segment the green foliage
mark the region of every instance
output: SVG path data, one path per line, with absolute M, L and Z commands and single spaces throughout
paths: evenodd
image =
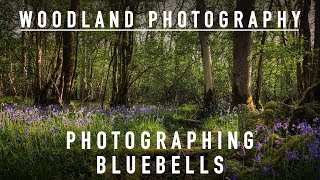
M 18 96 L 13 96 L 15 97 L 9 96 L 3 96 L 5 97 L 0 97 L 0 103 L 9 104 L 18 104 L 31 105 L 33 102 L 33 100 L 29 98 L 25 97 L 25 98 Z
M 229 117 L 224 116 L 213 116 L 213 117 L 206 120 L 205 121 L 202 126 L 202 129 L 206 131 L 211 131 L 215 132 L 220 131 L 237 131 L 238 129 L 238 117 L 233 117 L 229 119 L 224 119 Z

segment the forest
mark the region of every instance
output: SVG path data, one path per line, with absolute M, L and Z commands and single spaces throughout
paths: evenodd
M 207 179 L 320 179 L 320 68 L 320 1 L 314 0 L 143 0 L 18 0 L 10 1 L 0 0 L 0 179 L 24 178 L 31 179 Z M 141 166 L 142 156 L 164 156 L 169 165 L 163 174 L 155 173 L 156 159 L 150 158 L 151 175 L 142 175 L 139 167 L 134 174 L 123 173 L 119 175 L 112 174 L 111 155 L 117 156 L 118 169 L 126 171 L 125 156 L 134 155 L 136 166 Z M 79 137 L 83 131 L 90 131 L 95 145 L 98 132 L 103 131 L 108 134 L 105 140 L 106 145 L 113 143 L 113 137 L 108 135 L 115 131 L 121 131 L 117 150 L 107 146 L 102 150 L 93 145 L 91 149 L 84 150 Z M 146 131 L 150 132 L 150 149 L 139 147 L 128 150 L 124 134 L 129 131 L 135 133 L 135 143 L 141 143 L 140 134 Z M 156 149 L 159 131 L 166 133 L 168 138 L 163 145 L 170 147 L 175 133 L 179 132 L 182 146 L 178 149 Z M 196 172 L 191 176 L 183 166 L 179 175 L 172 175 L 169 158 L 180 155 L 180 164 L 188 164 Z M 205 168 L 214 173 L 215 159 L 218 155 L 223 157 L 223 173 L 202 174 L 200 169 Z M 203 131 L 212 131 L 212 148 L 203 150 L 200 137 Z M 227 149 L 227 133 L 238 131 L 239 141 L 236 148 Z M 248 130 L 254 133 L 254 147 L 248 151 L 241 138 Z M 106 173 L 97 175 L 96 156 L 106 156 Z M 236 31 L 235 11 L 241 11 L 243 17 L 239 28 L 252 29 L 247 31 Z M 66 148 L 67 131 L 73 131 L 77 135 L 70 149 Z M 198 137 L 191 148 L 187 147 L 187 135 L 192 130 Z M 30 23 L 21 23 L 22 11 L 33 11 Z M 208 11 L 212 12 L 212 28 L 225 28 L 231 31 L 210 31 L 208 24 Z M 258 26 L 248 27 L 252 14 L 254 10 Z M 75 11 L 74 23 L 69 22 L 67 11 Z M 222 133 L 222 149 L 217 148 L 218 133 Z M 150 21 L 146 20 L 151 10 L 159 14 Z M 131 11 L 132 25 L 128 26 L 126 11 Z M 172 11 L 170 21 L 164 17 L 163 11 Z M 229 19 L 220 19 L 222 10 Z M 98 28 L 93 31 L 81 31 L 86 28 Z M 182 19 L 180 11 L 187 12 Z M 200 11 L 196 15 L 191 11 Z M 287 12 L 284 16 L 280 11 Z

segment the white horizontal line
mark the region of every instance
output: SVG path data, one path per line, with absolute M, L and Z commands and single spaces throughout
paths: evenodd
M 243 32 L 245 31 L 260 32 L 266 31 L 271 32 L 271 31 L 278 32 L 296 32 L 300 30 L 298 29 L 18 29 L 18 31 L 25 32 L 64 32 L 68 31 L 75 32 L 97 32 L 101 31 L 102 32 L 117 32 L 117 31 L 121 32 L 125 31 L 140 32 L 148 32 L 146 31 L 153 32 L 159 31 L 164 32 Z

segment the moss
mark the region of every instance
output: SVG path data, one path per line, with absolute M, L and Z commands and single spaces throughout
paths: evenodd
M 278 167 L 283 166 L 283 162 L 287 160 L 285 160 L 286 156 L 286 152 L 287 150 L 296 151 L 302 151 L 305 146 L 308 140 L 309 139 L 304 136 L 298 135 L 294 135 L 296 136 L 289 136 L 286 141 L 287 142 L 284 142 L 280 148 L 275 150 L 272 152 L 271 152 L 270 156 L 267 157 L 262 161 L 266 164 L 272 165 L 274 167 Z M 276 142 L 278 139 L 279 138 L 275 135 L 272 136 L 274 142 Z
M 262 124 L 261 116 L 260 116 L 259 112 L 255 110 L 256 111 L 245 110 L 239 117 L 239 129 L 241 134 L 242 134 L 246 131 L 251 131 L 255 129 L 257 124 Z
M 14 98 L 15 102 L 19 102 L 23 100 L 24 99 L 20 96 L 14 96 Z
M 294 110 L 293 114 L 290 121 L 292 125 L 293 124 L 297 124 L 299 120 L 305 120 L 309 123 L 311 124 L 313 123 L 313 119 L 320 117 L 320 104 L 315 102 L 313 103 L 308 103 L 301 106 L 300 106 Z
M 273 134 L 275 133 L 271 134 L 270 133 L 269 137 L 268 137 L 271 142 L 272 142 L 276 141 L 280 139 L 280 136 L 277 134 Z
M 242 163 L 236 160 L 227 160 L 225 161 L 226 165 L 228 171 L 233 173 L 236 172 L 240 172 L 243 167 Z
M 136 173 L 132 174 L 131 175 L 126 173 L 125 177 L 123 178 L 126 179 L 133 179 L 131 180 L 138 179 L 136 180 L 141 179 L 142 169 L 140 168 L 142 168 L 140 159 L 136 159 L 136 164 L 135 168 L 136 166 L 135 172 Z
M 213 164 L 215 156 L 221 156 L 224 158 L 223 163 L 225 166 L 226 164 L 226 169 L 223 170 L 227 172 L 223 175 L 226 176 L 231 176 L 236 172 L 241 172 L 242 169 L 244 169 L 242 161 L 242 158 L 237 154 L 237 150 L 231 149 L 233 150 L 227 150 L 225 149 L 221 150 L 215 149 L 211 149 L 213 150 L 210 150 L 208 155 L 206 159 L 208 160 L 208 167 L 209 171 L 213 172 L 215 170 L 212 170 L 216 167 L 214 163 Z M 212 175 L 211 179 L 222 179 L 217 177 L 220 177 L 214 173 L 210 174 Z M 197 163 L 198 165 L 195 167 L 200 167 L 199 164 L 199 160 Z
M 246 104 L 249 109 L 254 109 L 254 103 L 253 98 L 251 95 L 247 100 Z
M 244 169 L 242 162 L 238 161 L 239 160 L 230 159 L 230 160 L 228 159 L 224 161 L 226 169 L 226 176 L 232 176 L 235 172 L 239 172 L 238 173 L 242 171 L 242 169 Z
M 303 95 L 303 98 L 300 100 L 299 105 L 299 106 L 303 106 L 301 105 L 308 103 L 315 101 L 320 101 L 320 80 L 319 82 L 308 88 Z
M 271 101 L 267 103 L 266 104 L 264 107 L 264 109 L 276 110 L 277 112 L 280 108 L 280 104 L 274 101 Z
M 270 109 L 266 109 L 262 112 L 261 116 L 264 121 L 264 124 L 270 124 L 275 122 L 277 118 L 275 110 Z
M 277 121 L 283 117 L 290 117 L 292 114 L 293 110 L 291 106 L 284 103 L 280 103 L 273 101 L 269 101 L 265 106 L 264 110 L 261 114 L 261 118 L 265 121 L 265 124 L 271 124 Z

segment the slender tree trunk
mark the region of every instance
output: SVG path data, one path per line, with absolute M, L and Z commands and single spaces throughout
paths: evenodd
M 104 108 L 104 103 L 106 96 L 107 89 L 109 77 L 112 64 L 113 58 L 113 53 L 115 52 L 111 51 L 110 50 L 111 54 L 111 59 L 109 63 L 107 71 L 106 76 L 104 83 L 104 86 L 102 91 L 101 104 L 101 108 Z M 112 47 L 112 45 L 110 42 L 110 47 Z
M 35 91 L 35 104 L 40 105 L 38 104 L 42 104 L 42 102 L 40 102 L 40 97 L 42 86 L 42 53 L 43 55 L 42 46 L 42 37 L 41 32 L 36 32 L 36 46 L 37 50 L 36 57 L 36 68 L 37 72 L 36 74 Z
M 256 85 L 255 96 L 254 101 L 257 106 L 258 109 L 261 108 L 260 103 L 260 98 L 262 85 L 263 71 L 263 65 L 264 57 L 263 59 L 264 50 L 263 50 L 265 43 L 267 35 L 267 33 L 265 30 L 263 33 L 261 42 L 262 48 L 260 51 L 258 66 L 258 72 L 257 76 Z
M 36 34 L 36 38 L 37 54 L 36 58 L 37 60 L 37 86 L 39 89 L 39 91 L 42 87 L 42 56 L 43 52 L 42 43 L 42 37 L 41 32 L 37 32 Z
M 28 93 L 29 88 L 28 75 L 28 68 L 29 64 L 27 55 L 28 43 L 27 45 L 28 37 L 28 32 L 22 32 L 22 57 L 23 65 L 24 81 L 23 87 L 25 90 L 25 96 L 27 96 L 29 92 Z
M 87 65 L 86 67 L 87 51 L 87 39 L 86 34 L 83 34 L 84 38 L 83 36 L 83 42 L 84 40 L 83 45 L 84 47 L 83 48 L 84 54 L 82 64 L 82 70 L 80 74 L 81 79 L 80 82 L 80 99 L 83 101 L 86 97 L 86 78 L 87 80 L 86 76 L 87 72 L 86 74 L 86 69 Z
M 314 1 L 315 5 L 315 32 L 314 47 L 315 53 L 314 60 L 314 64 L 313 68 L 314 76 L 315 77 L 313 82 L 316 83 L 318 82 L 316 81 L 320 81 L 320 4 L 319 0 L 316 0 Z
M 64 32 L 63 33 L 63 59 L 61 75 L 60 86 L 60 94 L 59 103 L 62 105 L 70 105 L 72 87 L 73 75 L 74 70 L 75 66 L 74 47 L 74 42 L 73 44 L 74 38 L 74 32 L 68 31 Z M 80 1 L 78 0 L 71 0 L 70 11 L 75 11 L 77 15 L 77 17 L 79 16 L 80 6 Z
M 15 77 L 14 68 L 14 64 L 11 60 L 10 62 L 10 72 L 8 74 L 10 84 L 11 90 L 12 88 L 13 95 L 17 96 L 15 95 L 17 95 L 17 89 L 15 85 Z M 11 58 L 9 55 L 10 59 L 11 59 Z
M 262 86 L 263 70 L 263 65 L 264 57 L 263 59 L 264 53 L 264 46 L 266 41 L 267 35 L 267 31 L 264 31 L 262 37 L 261 42 L 262 50 L 261 48 L 260 53 L 258 65 L 258 73 L 256 83 L 256 89 L 254 98 L 255 104 L 259 110 L 261 108 L 260 101 L 261 90 Z M 272 9 L 273 4 L 273 0 L 271 0 L 268 10 L 271 11 Z
M 209 41 L 209 32 L 207 32 L 199 31 L 199 37 L 201 49 L 202 60 L 203 64 L 204 80 L 204 98 L 203 100 L 205 109 L 208 110 L 212 109 L 216 104 L 214 100 L 213 80 L 212 77 L 212 68 L 211 51 Z M 196 3 L 196 7 L 199 12 L 200 10 L 199 23 L 199 28 L 201 29 L 205 29 L 205 17 L 206 7 L 205 0 L 197 0 Z
M 27 97 L 29 93 L 29 88 L 28 73 L 28 69 L 29 65 L 27 52 L 28 48 L 29 32 L 23 32 L 21 33 L 22 45 L 22 51 L 21 51 L 23 66 L 24 81 L 23 85 L 25 98 L 26 97 Z M 23 7 L 27 7 L 26 0 L 23 0 L 22 3 L 25 6 Z M 27 8 L 23 9 L 26 10 L 27 10 Z
M 311 86 L 310 77 L 311 69 L 311 65 L 312 61 L 310 53 L 311 51 L 311 38 L 310 29 L 309 20 L 308 16 L 310 11 L 311 0 L 304 0 L 303 3 L 302 15 L 301 24 L 301 28 L 303 39 L 303 43 L 304 51 L 302 67 L 303 71 L 303 89 L 304 91 L 309 87 Z
M 117 73 L 117 60 L 118 62 L 117 55 L 117 43 L 115 43 L 114 48 L 114 53 L 112 57 L 112 63 L 113 61 L 112 66 L 112 91 L 110 103 L 111 108 L 112 106 L 116 106 L 117 99 L 118 85 L 117 80 L 118 82 Z
M 253 102 L 251 92 L 251 88 L 252 84 L 251 79 L 252 67 L 251 60 L 252 42 L 253 34 L 250 30 L 245 32 L 234 32 L 233 37 L 233 68 L 232 91 L 232 103 L 234 107 L 240 104 L 246 104 L 250 107 L 253 107 Z M 242 11 L 244 15 L 243 22 L 244 25 L 248 24 L 250 15 L 254 8 L 254 0 L 237 0 L 237 10 Z
M 76 38 L 75 53 L 74 67 L 73 70 L 71 84 L 71 88 L 72 88 L 77 78 L 77 70 L 78 58 L 79 42 L 79 32 L 76 32 Z M 80 23 L 79 23 L 78 24 L 78 29 L 80 29 Z M 78 23 L 80 19 L 79 16 L 77 19 Z M 78 97 L 76 96 L 75 96 L 76 98 Z M 76 91 L 76 88 L 75 89 Z
M 130 74 L 129 70 L 129 66 L 131 62 L 132 58 L 133 42 L 133 32 L 120 32 L 121 36 L 122 36 L 121 40 L 120 55 L 120 72 L 119 70 L 120 79 L 118 91 L 117 96 L 117 100 L 116 105 L 123 105 L 127 106 L 128 104 L 128 100 L 129 82 Z
M 302 74 L 301 63 L 299 62 L 298 61 L 296 65 L 297 65 L 296 69 L 297 75 L 297 85 L 298 93 L 300 96 L 303 92 L 303 79 Z
M 28 33 L 26 32 L 22 32 L 22 55 L 23 67 L 24 77 L 26 81 L 28 78 L 28 65 L 27 50 L 27 45 Z

